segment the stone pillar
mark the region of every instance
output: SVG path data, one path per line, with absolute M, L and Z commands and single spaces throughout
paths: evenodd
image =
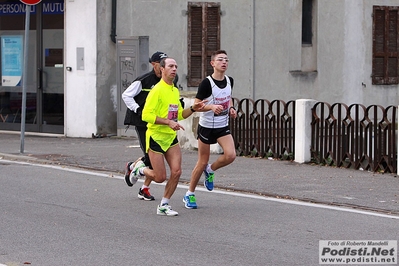
M 311 126 L 312 116 L 311 109 L 317 101 L 310 99 L 300 99 L 296 100 L 295 117 L 296 115 L 295 122 L 295 162 L 302 163 L 309 162 L 311 159 L 311 154 L 310 150 L 311 144 Z

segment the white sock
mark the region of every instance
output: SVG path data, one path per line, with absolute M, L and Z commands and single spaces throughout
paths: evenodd
M 147 167 L 143 167 L 139 169 L 139 173 L 141 176 L 145 176 L 144 171 L 144 169 Z
M 148 188 L 150 187 L 143 184 L 141 188 L 141 189 Z
M 195 193 L 188 190 L 186 193 L 186 196 L 195 195 Z
M 160 203 L 161 206 L 165 204 L 169 204 L 169 199 L 163 197 L 161 201 L 161 205 Z
M 214 173 L 214 172 L 211 168 L 211 164 L 208 164 L 206 170 L 208 173 Z

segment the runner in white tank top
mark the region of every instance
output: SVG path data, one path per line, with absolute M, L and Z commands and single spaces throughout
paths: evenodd
M 191 209 L 197 209 L 197 204 L 194 192 L 201 176 L 203 172 L 205 176 L 204 185 L 210 192 L 214 187 L 214 171 L 231 163 L 235 160 L 236 154 L 234 141 L 230 132 L 229 123 L 229 117 L 236 118 L 237 114 L 232 102 L 232 91 L 234 84 L 233 78 L 226 76 L 225 71 L 227 70 L 229 61 L 226 51 L 219 50 L 211 54 L 211 64 L 214 70 L 213 74 L 204 79 L 200 84 L 196 95 L 195 102 L 199 102 L 205 100 L 207 101 L 205 106 L 201 111 L 198 129 L 198 160 L 192 172 L 189 188 L 183 199 L 186 208 Z M 210 144 L 218 143 L 224 151 L 212 164 L 208 163 L 210 156 Z

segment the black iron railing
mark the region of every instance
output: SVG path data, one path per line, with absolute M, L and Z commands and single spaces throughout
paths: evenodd
M 398 129 L 397 106 L 383 107 L 379 105 L 373 105 L 366 107 L 360 104 L 347 105 L 342 103 L 329 104 L 324 102 L 316 102 L 312 109 L 312 124 L 304 126 L 311 126 L 311 151 L 312 161 L 316 163 L 348 168 L 361 169 L 377 172 L 384 172 L 397 173 L 397 135 Z M 295 101 L 285 102 L 281 100 L 269 101 L 265 99 L 253 100 L 232 98 L 238 114 L 237 118 L 229 120 L 238 155 L 246 156 L 267 157 L 282 159 L 294 159 L 295 150 Z
M 315 162 L 325 164 L 348 168 L 361 169 L 377 172 L 383 172 L 396 173 L 397 169 L 397 107 L 393 106 L 389 106 L 385 108 L 379 105 L 373 105 L 366 107 L 360 104 L 353 104 L 349 106 L 341 103 L 337 103 L 332 105 L 322 102 L 317 102 L 312 109 L 312 137 L 311 154 Z
M 255 156 L 281 158 L 284 159 L 293 158 L 294 150 L 295 122 L 295 101 L 284 102 L 280 100 L 269 101 L 264 99 L 260 99 L 256 101 L 249 99 L 245 99 L 239 100 L 234 97 L 233 101 L 237 111 L 237 119 L 231 119 L 231 127 L 233 136 L 235 140 L 236 147 L 238 155 L 249 156 Z

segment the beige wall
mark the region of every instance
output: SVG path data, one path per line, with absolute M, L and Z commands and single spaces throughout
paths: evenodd
M 227 51 L 231 60 L 228 72 L 235 80 L 233 96 L 239 98 L 265 98 L 269 100 L 281 99 L 285 101 L 299 99 L 312 99 L 329 102 L 355 103 L 389 105 L 398 105 L 398 86 L 372 86 L 371 81 L 372 45 L 372 4 L 385 5 L 399 5 L 397 0 L 316 0 L 314 45 L 310 48 L 301 46 L 301 0 L 220 0 L 222 13 L 221 22 L 221 48 Z M 75 47 L 84 46 L 87 52 L 97 48 L 96 57 L 86 62 L 98 64 L 94 73 L 66 73 L 67 90 L 72 91 L 83 76 L 91 79 L 97 76 L 96 85 L 98 90 L 96 94 L 97 107 L 100 105 L 106 109 L 97 111 L 97 129 L 106 131 L 113 129 L 112 118 L 117 113 L 112 111 L 112 98 L 116 96 L 112 86 L 116 84 L 114 70 L 116 47 L 110 40 L 110 27 L 111 1 L 101 0 L 91 1 L 66 1 L 66 27 L 74 27 L 66 30 L 66 51 L 73 54 L 66 56 L 73 61 Z M 151 1 L 117 0 L 117 29 L 116 33 L 118 37 L 140 36 L 149 36 L 150 53 L 160 50 L 166 52 L 177 60 L 179 67 L 180 84 L 185 91 L 193 91 L 197 88 L 187 88 L 185 77 L 187 73 L 187 0 L 155 0 Z M 91 12 L 97 12 L 97 29 L 96 38 L 91 38 L 95 29 L 92 25 L 92 16 Z M 97 9 L 93 9 L 87 2 L 97 2 Z M 318 72 L 307 72 L 314 66 Z M 89 90 L 91 86 L 85 86 L 82 90 Z
M 379 1 L 367 0 L 352 1 L 348 0 L 316 0 L 315 29 L 317 38 L 312 48 L 301 48 L 301 18 L 302 0 L 220 0 L 223 13 L 221 20 L 221 47 L 227 50 L 231 59 L 228 73 L 236 79 L 234 95 L 239 98 L 245 97 L 289 100 L 303 98 L 313 98 L 320 101 L 373 104 L 398 104 L 398 86 L 371 86 L 372 26 L 372 4 L 387 5 L 398 5 L 396 0 Z M 185 13 L 188 1 L 178 0 L 140 1 L 118 0 L 118 35 L 150 35 L 150 51 L 161 50 L 165 51 L 178 60 L 180 77 L 185 77 L 187 70 L 187 17 Z M 290 72 L 296 70 L 306 70 L 309 64 L 316 66 L 317 74 Z M 184 90 L 194 90 L 197 88 L 187 88 L 183 78 L 181 82 Z M 156 15 L 148 15 L 154 9 L 158 10 Z

